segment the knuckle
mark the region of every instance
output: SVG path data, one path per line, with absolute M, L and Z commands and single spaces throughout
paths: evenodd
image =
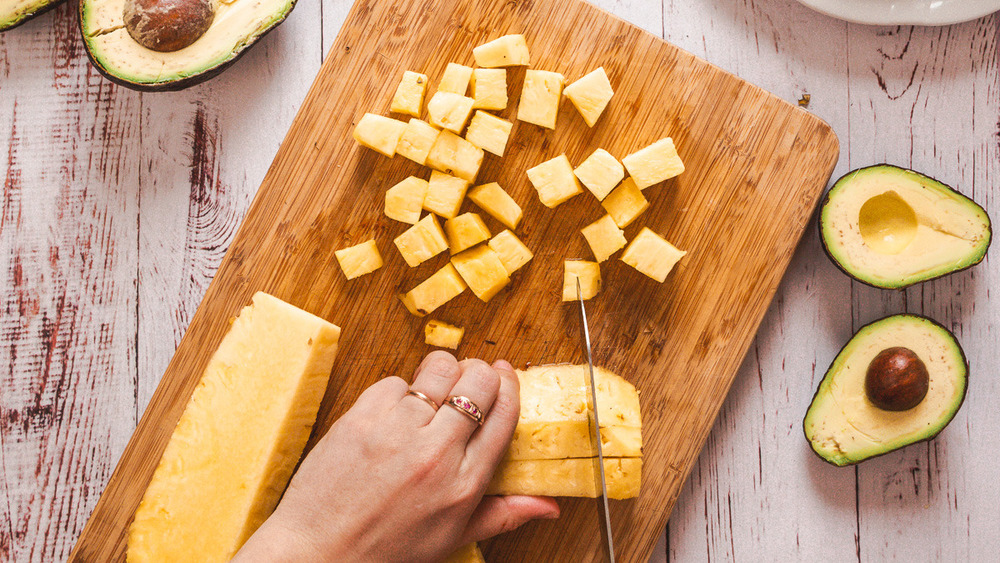
M 490 366 L 480 360 L 463 360 L 462 365 L 462 377 L 468 377 L 476 388 L 493 392 L 494 393 L 500 388 L 500 375 Z
M 440 351 L 434 351 L 427 356 L 424 361 L 418 369 L 417 375 L 426 374 L 438 378 L 454 378 L 460 371 L 459 364 L 454 356 L 446 352 Z

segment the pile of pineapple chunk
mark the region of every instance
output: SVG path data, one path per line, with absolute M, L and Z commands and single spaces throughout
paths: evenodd
M 391 103 L 390 112 L 411 116 L 407 122 L 371 113 L 364 114 L 354 129 L 353 138 L 361 145 L 389 157 L 398 154 L 432 170 L 428 180 L 410 176 L 385 191 L 385 216 L 412 225 L 393 241 L 408 266 L 415 267 L 447 250 L 452 260 L 410 291 L 398 296 L 409 311 L 416 316 L 425 316 L 468 289 L 486 303 L 511 281 L 511 276 L 533 258 L 533 252 L 514 234 L 523 214 L 520 206 L 496 181 L 469 188 L 475 183 L 486 152 L 503 157 L 514 123 L 488 112 L 506 109 L 508 103 L 507 66 L 529 66 L 530 52 L 523 35 L 505 35 L 473 49 L 477 69 L 449 62 L 439 82 L 437 91 L 424 103 L 429 77 L 413 71 L 404 72 Z M 641 191 L 684 172 L 684 166 L 669 136 L 620 159 L 600 148 L 575 167 L 564 153 L 525 171 L 542 204 L 553 209 L 587 189 L 598 199 L 608 214 L 581 230 L 596 260 L 565 260 L 562 300 L 576 300 L 578 278 L 584 300 L 595 297 L 601 290 L 600 264 L 625 247 L 621 260 L 661 283 L 685 253 L 646 227 L 629 244 L 622 231 L 650 206 Z M 528 68 L 525 74 L 515 119 L 554 130 L 562 97 L 569 99 L 589 127 L 593 127 L 614 95 L 607 73 L 600 67 L 564 87 L 565 77 L 560 73 Z M 349 280 L 379 269 L 383 263 L 374 239 L 334 253 Z M 457 348 L 465 330 L 433 319 L 425 327 L 425 342 L 436 346 Z M 459 211 L 466 197 L 507 228 L 494 236 L 478 213 Z M 427 121 L 419 118 L 426 106 Z

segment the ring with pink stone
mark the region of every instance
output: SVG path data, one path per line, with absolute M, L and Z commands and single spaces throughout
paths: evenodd
M 446 400 L 445 404 L 460 412 L 474 421 L 480 426 L 483 424 L 484 416 L 482 410 L 472 401 L 468 397 L 460 396 L 451 396 Z

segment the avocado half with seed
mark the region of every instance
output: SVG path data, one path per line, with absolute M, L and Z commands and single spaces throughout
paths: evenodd
M 825 250 L 837 266 L 850 276 L 864 283 L 880 288 L 899 289 L 971 267 L 984 258 L 992 238 L 991 222 L 984 209 L 973 201 L 944 184 L 914 171 L 886 164 L 851 171 L 838 180 L 827 194 L 820 211 L 820 231 Z
M 820 383 L 803 422 L 804 432 L 814 452 L 827 462 L 839 466 L 849 465 L 893 451 L 916 442 L 930 440 L 948 425 L 964 402 L 967 386 L 968 364 L 960 344 L 946 328 L 930 319 L 916 315 L 902 314 L 885 318 L 867 325 L 858 331 L 836 357 Z
M 55 7 L 63 1 L 61 0 L 0 0 L 0 33 L 18 26 L 24 23 L 30 19 L 43 13 Z
M 295 0 L 80 0 L 80 26 L 89 58 L 98 70 L 112 81 L 132 89 L 150 91 L 183 89 L 213 77 L 233 63 L 260 38 L 283 21 L 295 6 Z

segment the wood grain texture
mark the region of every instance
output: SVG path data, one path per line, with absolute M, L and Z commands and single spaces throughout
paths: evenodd
M 577 229 L 601 215 L 596 200 L 579 197 L 553 211 L 541 207 L 522 171 L 564 151 L 577 163 L 599 145 L 622 156 L 662 136 L 673 135 L 689 168 L 680 178 L 648 192 L 654 203 L 644 222 L 692 253 L 668 283 L 659 286 L 617 262 L 605 267 L 606 291 L 591 305 L 596 361 L 628 377 L 643 390 L 645 453 L 644 489 L 637 500 L 613 507 L 623 561 L 649 556 L 704 438 L 836 160 L 836 139 L 821 121 L 594 8 L 573 1 L 547 3 L 483 1 L 449 9 L 441 1 L 356 3 L 254 202 L 75 550 L 74 560 L 107 560 L 122 556 L 123 534 L 172 428 L 231 315 L 257 290 L 266 290 L 344 327 L 344 343 L 317 426 L 324 430 L 368 385 L 385 374 L 411 373 L 427 350 L 421 343 L 421 321 L 409 315 L 393 297 L 440 267 L 443 257 L 411 271 L 388 245 L 404 227 L 382 218 L 383 190 L 418 167 L 360 149 L 349 139 L 354 121 L 365 111 L 385 112 L 399 73 L 412 67 L 437 77 L 448 61 L 471 62 L 471 48 L 501 32 L 522 32 L 530 38 L 536 66 L 578 76 L 601 64 L 614 79 L 618 95 L 600 124 L 590 130 L 568 110 L 554 133 L 518 122 L 504 163 L 486 162 L 480 180 L 499 180 L 525 208 L 523 237 L 537 257 L 505 292 L 486 305 L 465 294 L 435 316 L 467 326 L 466 342 L 459 354 L 488 358 L 504 357 L 517 364 L 580 360 L 575 310 L 559 302 L 562 259 L 587 255 Z M 594 552 L 596 537 L 575 533 L 593 524 L 592 503 L 566 501 L 559 522 L 528 527 L 489 543 L 486 551 L 496 559 L 577 560 Z M 347 284 L 331 259 L 332 251 L 374 236 L 387 257 L 385 269 Z M 565 532 L 580 538 L 571 549 L 564 544 Z M 579 49 L 575 37 L 588 37 L 588 49 Z

